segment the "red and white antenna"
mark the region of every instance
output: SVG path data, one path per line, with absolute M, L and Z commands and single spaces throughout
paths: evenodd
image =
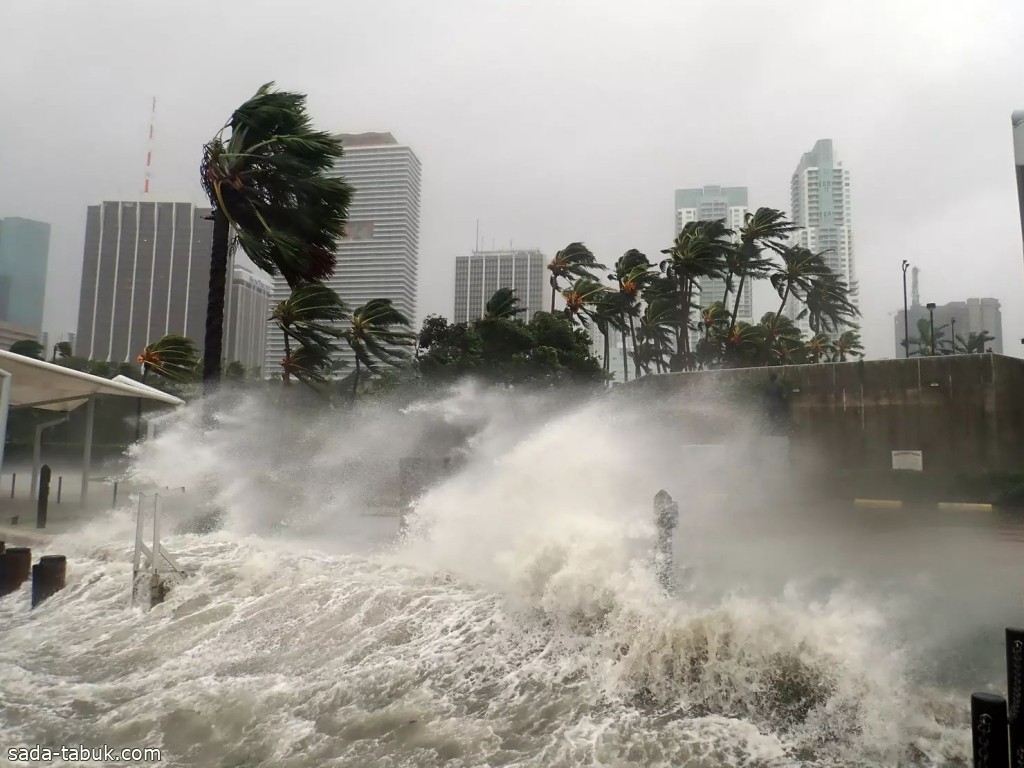
M 143 194 L 149 194 L 151 183 L 151 164 L 153 151 L 154 133 L 155 118 L 156 112 L 156 97 L 154 96 L 152 100 L 151 115 L 147 144 L 147 148 L 145 172 Z

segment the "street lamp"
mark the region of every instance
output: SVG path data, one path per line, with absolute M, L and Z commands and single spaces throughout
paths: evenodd
M 956 336 L 955 331 L 956 317 L 952 315 L 950 319 L 951 327 L 951 353 L 956 355 Z
M 929 310 L 930 324 L 930 355 L 935 356 L 935 339 L 934 316 L 934 310 L 937 305 L 933 302 L 926 304 L 926 308 Z
M 909 359 L 909 320 L 907 296 L 907 271 L 910 266 L 910 262 L 904 259 L 902 262 L 903 284 L 904 312 L 904 316 L 905 336 L 904 340 L 905 348 L 905 357 Z

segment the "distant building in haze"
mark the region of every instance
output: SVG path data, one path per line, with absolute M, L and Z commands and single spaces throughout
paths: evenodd
M 850 297 L 855 306 L 860 304 L 856 291 L 856 276 L 853 241 L 853 222 L 850 186 L 850 173 L 838 159 L 830 139 L 823 139 L 816 142 L 812 150 L 803 155 L 791 179 L 791 219 L 799 228 L 793 236 L 794 243 L 816 253 L 825 251 L 823 258 L 830 269 L 844 280 L 854 291 Z M 810 333 L 808 318 L 796 320 L 804 308 L 803 303 L 793 298 L 786 307 L 786 315 L 795 320 L 805 333 Z M 840 328 L 831 336 L 836 336 L 844 330 Z
M 19 329 L 18 333 L 31 331 L 34 339 L 42 332 L 50 233 L 50 224 L 23 218 L 10 217 L 0 220 L 0 321 Z
M 1013 111 L 1011 116 L 1013 135 L 1014 156 L 1018 193 L 1019 211 L 1022 234 L 1022 241 L 1024 241 L 1024 110 Z
M 961 351 L 962 342 L 967 342 L 971 335 L 986 332 L 995 339 L 986 343 L 983 350 L 1000 354 L 1004 351 L 1000 302 L 993 298 L 970 298 L 965 301 L 951 302 L 936 306 L 934 310 L 934 321 L 937 352 L 950 351 L 955 336 L 957 352 Z M 918 327 L 920 322 L 927 324 L 929 335 L 931 319 L 927 306 L 914 302 L 908 309 L 909 321 L 910 355 L 927 354 L 927 334 L 923 339 Z M 901 308 L 895 315 L 895 353 L 897 357 L 904 357 L 904 312 Z M 925 343 L 914 343 L 918 339 Z
M 453 322 L 458 323 L 470 322 L 483 316 L 486 304 L 499 288 L 513 288 L 524 312 L 519 315 L 520 319 L 529 320 L 536 312 L 550 310 L 550 289 L 545 278 L 547 259 L 539 250 L 511 250 L 473 251 L 471 255 L 456 257 L 455 270 L 455 292 Z
M 744 223 L 744 218 L 748 210 L 748 191 L 746 187 L 706 186 L 699 188 L 675 190 L 675 234 L 679 233 L 688 222 L 702 220 L 708 221 L 723 220 L 728 228 L 738 232 Z M 733 285 L 733 292 L 726 296 L 725 280 L 718 278 L 700 280 L 700 305 L 706 307 L 715 302 L 723 302 L 731 314 L 735 301 L 735 291 L 738 285 Z M 739 320 L 749 322 L 753 321 L 752 286 L 748 283 L 744 288 L 737 314 Z
M 132 362 L 146 345 L 169 333 L 187 336 L 201 349 L 204 339 L 213 222 L 204 218 L 210 215 L 210 208 L 200 208 L 189 202 L 157 202 L 145 201 L 108 201 L 88 207 L 75 355 L 114 362 Z
M 248 374 L 260 375 L 265 364 L 266 344 L 272 287 L 269 281 L 240 266 L 235 266 L 226 299 L 224 352 L 223 357 L 225 364 L 236 361 L 242 364 Z
M 337 250 L 338 262 L 334 276 L 324 283 L 337 292 L 350 311 L 374 298 L 391 299 L 395 307 L 407 316 L 412 324 L 416 321 L 421 173 L 420 161 L 410 147 L 401 144 L 389 133 L 340 134 L 344 155 L 329 174 L 343 179 L 354 188 L 346 237 Z M 280 371 L 280 361 L 284 356 L 284 342 L 280 332 L 272 327 L 268 332 L 264 376 Z M 285 299 L 291 293 L 284 279 L 274 279 L 272 303 Z M 347 373 L 354 358 L 344 346 L 338 358 L 350 364 L 341 373 Z

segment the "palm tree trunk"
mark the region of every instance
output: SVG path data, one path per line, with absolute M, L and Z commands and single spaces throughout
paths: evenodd
M 204 388 L 209 394 L 219 383 L 221 370 L 225 293 L 230 230 L 227 216 L 218 208 L 213 211 L 214 225 L 213 229 L 205 336 L 204 344 L 203 373 Z
M 746 274 L 741 274 L 736 297 L 733 308 L 729 332 L 730 337 L 737 323 L 737 319 L 738 311 L 745 282 Z
M 290 338 L 288 333 L 284 331 L 285 360 L 290 360 L 291 354 Z M 287 367 L 284 367 L 282 374 L 282 380 L 285 385 L 290 385 L 291 381 L 289 372 Z
M 622 349 L 622 354 L 624 378 L 624 382 L 629 382 L 628 373 L 628 359 L 626 343 L 626 328 L 624 318 L 620 316 Z
M 773 328 L 776 327 L 787 302 L 791 291 L 792 283 L 787 282 L 786 289 L 784 293 L 780 307 L 773 320 Z
M 604 344 L 603 371 L 607 374 L 610 369 L 610 328 L 606 323 L 603 330 Z
M 357 389 L 361 370 L 360 361 L 357 355 L 355 362 L 355 368 L 353 380 L 352 397 L 353 402 L 355 401 L 357 394 Z
M 630 337 L 634 354 L 634 378 L 640 378 L 640 367 L 636 353 L 637 347 L 637 339 L 635 329 L 633 316 L 630 313 L 629 318 Z
M 555 310 L 555 304 L 556 282 L 556 277 L 553 273 L 550 279 L 551 291 L 551 314 L 554 314 Z

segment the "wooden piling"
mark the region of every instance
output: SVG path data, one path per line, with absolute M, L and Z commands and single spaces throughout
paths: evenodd
M 0 597 L 16 592 L 29 577 L 31 566 L 32 557 L 30 548 L 22 547 L 11 547 L 6 549 L 0 559 Z
M 66 581 L 66 557 L 62 555 L 48 555 L 40 558 L 39 562 L 32 566 L 32 579 L 31 604 L 33 608 L 65 587 Z
M 1009 753 L 1007 733 L 1007 715 L 1006 700 L 1001 696 L 989 693 L 974 693 L 971 697 L 971 719 L 974 767 L 979 768 L 1006 768 L 1009 764 Z
M 49 490 L 51 478 L 51 468 L 45 464 L 40 469 L 37 508 L 37 514 L 36 527 L 41 530 L 46 526 L 49 495 Z

